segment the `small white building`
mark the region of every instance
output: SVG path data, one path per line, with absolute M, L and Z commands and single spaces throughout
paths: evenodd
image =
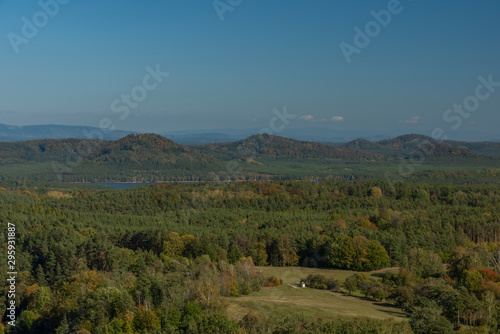
M 306 286 L 305 282 L 301 282 L 300 285 L 302 288 L 305 288 Z

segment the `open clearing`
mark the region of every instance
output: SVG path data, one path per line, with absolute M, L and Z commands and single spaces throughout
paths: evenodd
M 305 288 L 297 288 L 300 278 L 312 274 L 320 274 L 342 280 L 355 273 L 351 271 L 332 270 L 308 268 L 285 268 L 259 267 L 267 275 L 273 275 L 284 280 L 284 284 L 277 288 L 264 288 L 259 292 L 246 296 L 234 298 L 226 298 L 229 303 L 228 314 L 233 320 L 239 320 L 250 311 L 267 316 L 273 313 L 297 314 L 324 319 L 330 319 L 340 316 L 362 316 L 383 319 L 393 318 L 397 321 L 403 321 L 407 319 L 403 311 L 395 306 L 382 302 L 376 302 L 360 297 L 339 293 L 334 293 L 330 291 Z M 398 270 L 392 268 L 388 270 Z
M 346 278 L 360 272 L 345 270 L 324 269 L 301 267 L 266 267 L 262 266 L 257 268 L 263 272 L 265 276 L 274 276 L 284 281 L 284 284 L 289 284 L 298 285 L 301 279 L 305 278 L 310 274 L 321 274 L 328 278 L 333 278 L 343 282 Z M 364 272 L 368 277 L 375 276 L 378 274 L 386 272 L 398 272 L 399 268 L 388 268 L 370 272 Z

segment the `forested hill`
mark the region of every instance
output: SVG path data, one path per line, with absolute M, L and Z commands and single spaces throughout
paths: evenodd
M 182 145 L 156 134 L 131 134 L 115 141 L 104 141 L 80 139 L 58 139 L 36 140 L 21 142 L 0 142 L 0 164 L 7 164 L 29 162 L 61 161 L 69 154 L 77 154 L 86 160 L 99 162 L 114 161 L 164 161 L 172 162 L 186 160 L 201 160 L 209 162 L 248 158 L 256 159 L 260 157 L 300 159 L 337 159 L 353 161 L 378 161 L 398 157 L 410 157 L 422 150 L 434 157 L 443 158 L 450 157 L 475 158 L 481 155 L 486 156 L 500 157 L 500 143 L 471 143 L 447 141 L 440 142 L 429 137 L 418 135 L 407 135 L 388 140 L 375 142 L 359 139 L 336 147 L 315 142 L 301 141 L 268 134 L 255 135 L 239 141 L 226 143 L 216 143 L 196 146 Z
M 200 160 L 211 162 L 215 162 L 215 158 L 189 146 L 180 145 L 166 138 L 156 134 L 131 134 L 119 140 L 108 142 L 89 155 L 89 160 L 102 162 L 111 161 L 125 162 L 130 161 L 145 161 L 174 162 Z
M 373 148 L 377 143 L 358 141 L 358 147 L 372 147 L 366 150 L 290 139 L 268 134 L 257 135 L 235 142 L 193 146 L 180 144 L 156 134 L 131 134 L 116 141 L 109 141 L 78 139 L 43 140 L 9 143 L 0 143 L 0 180 L 87 182 L 146 182 L 169 181 L 219 181 L 287 179 L 315 180 L 322 179 L 349 180 L 369 178 L 380 178 L 388 172 L 399 176 L 402 163 L 410 162 L 413 181 L 438 181 L 434 173 L 446 170 L 450 177 L 449 182 L 466 183 L 499 183 L 499 158 L 481 156 L 466 149 L 445 144 L 418 146 L 412 136 L 398 138 L 391 144 L 383 142 L 388 149 Z
M 337 146 L 343 148 L 347 148 L 366 151 L 394 157 L 405 157 L 423 149 L 429 151 L 429 148 L 424 148 L 431 146 L 438 147 L 437 157 L 442 157 L 447 156 L 452 157 L 456 157 L 458 151 L 452 150 L 444 150 L 445 146 L 460 150 L 462 157 L 477 157 L 477 155 L 485 156 L 500 157 L 500 143 L 490 142 L 466 142 L 446 140 L 442 141 L 437 140 L 431 137 L 415 134 L 409 134 L 393 138 L 374 142 L 364 139 L 359 139 Z M 470 151 L 471 155 L 464 151 Z M 449 154 L 444 154 L 448 151 Z
M 219 159 L 223 160 L 253 156 L 262 156 L 296 158 L 323 158 L 353 160 L 379 160 L 384 159 L 382 155 L 357 150 L 349 148 L 338 148 L 328 145 L 312 142 L 299 141 L 272 135 L 256 135 L 237 142 L 191 146 L 178 144 L 171 140 L 156 134 L 130 134 L 123 138 L 113 141 L 93 141 L 81 139 L 47 140 L 39 140 L 11 143 L 0 143 L 0 163 L 4 164 L 24 162 L 62 161 L 68 153 L 78 154 L 87 161 L 103 162 L 110 161 L 120 162 L 135 161 L 166 161 L 173 162 L 183 160 L 201 160 L 215 162 Z
M 0 143 L 0 164 L 6 164 L 30 162 L 60 161 L 65 159 L 69 151 L 73 152 L 80 148 L 82 150 L 101 145 L 105 143 L 104 141 L 94 141 L 79 139 L 61 139 L 57 140 L 53 139 L 48 139 L 44 140 L 36 140 L 20 142 L 4 142 Z
M 351 160 L 379 160 L 384 159 L 382 155 L 374 153 L 366 152 L 350 148 L 335 147 L 315 142 L 300 141 L 269 134 L 261 134 L 252 136 L 246 139 L 235 142 L 227 143 L 210 144 L 202 146 L 212 151 L 223 152 L 237 156 L 267 156 L 277 158 L 283 157 L 292 158 L 325 158 Z
M 444 157 L 445 158 L 453 157 L 464 158 L 478 158 L 479 156 L 478 154 L 468 151 L 462 148 L 456 147 L 446 144 L 439 144 L 435 145 L 428 145 L 410 154 L 410 158 L 421 156 L 428 156 L 436 158 Z

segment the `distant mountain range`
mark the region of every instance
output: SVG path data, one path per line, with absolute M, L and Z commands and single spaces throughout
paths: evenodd
M 19 126 L 0 124 L 0 142 L 11 142 L 44 139 L 66 139 L 71 138 L 80 139 L 99 138 L 105 140 L 116 140 L 138 132 L 121 130 L 109 131 L 103 131 L 96 127 L 84 126 L 49 125 Z M 356 141 L 360 139 L 372 142 L 380 142 L 384 140 L 389 140 L 396 136 L 388 134 L 381 135 L 373 131 L 335 130 L 324 128 L 303 127 L 305 128 L 287 128 L 280 132 L 274 134 L 284 137 L 304 141 L 310 141 L 333 144 L 341 144 Z M 224 128 L 225 129 L 207 130 L 184 130 L 163 132 L 159 132 L 158 134 L 180 144 L 187 145 L 198 145 L 214 143 L 235 142 L 257 134 L 261 133 L 262 129 L 258 128 L 238 129 Z M 481 137 L 497 138 L 496 134 L 489 135 L 484 133 Z M 477 134 L 470 135 L 466 138 L 478 138 Z M 488 142 L 500 142 L 499 138 Z
M 129 134 L 122 138 L 114 140 L 64 139 L 48 139 L 0 143 L 0 180 L 11 180 L 15 179 L 45 181 L 62 180 L 76 182 L 153 182 L 157 181 L 236 180 L 283 178 L 330 178 L 350 179 L 354 177 L 380 177 L 389 169 L 395 170 L 402 160 L 425 160 L 427 164 L 423 170 L 429 171 L 436 166 L 463 169 L 466 165 L 475 171 L 477 166 L 492 170 L 498 168 L 500 160 L 500 143 L 437 142 L 431 138 L 419 135 L 406 135 L 392 139 L 373 142 L 361 139 L 342 144 L 326 144 L 308 141 L 301 141 L 268 134 L 254 135 L 239 141 L 198 145 L 182 145 L 157 134 Z
M 0 142 L 11 142 L 44 139 L 64 139 L 71 138 L 80 139 L 99 138 L 105 140 L 116 140 L 137 132 L 117 130 L 113 131 L 103 131 L 99 128 L 86 126 L 46 125 L 24 126 L 16 126 L 0 124 Z M 212 143 L 232 142 L 244 139 L 252 135 L 259 134 L 262 130 L 258 128 L 252 128 L 248 129 L 229 129 L 207 130 L 189 130 L 164 132 L 158 133 L 162 136 L 184 145 L 198 145 Z M 336 132 L 326 129 L 300 128 L 302 129 L 284 130 L 280 135 L 286 137 L 304 141 L 329 142 L 344 143 L 357 138 L 350 135 L 348 131 Z M 379 140 L 389 138 L 386 136 L 379 136 L 376 135 L 363 137 L 372 140 Z
M 6 164 L 30 162 L 46 162 L 61 160 L 69 154 L 78 155 L 88 161 L 99 164 L 111 163 L 167 163 L 212 162 L 263 157 L 276 158 L 366 160 L 383 160 L 383 155 L 348 148 L 336 147 L 330 145 L 313 142 L 306 142 L 267 134 L 251 136 L 237 142 L 197 145 L 192 146 L 179 144 L 169 139 L 156 134 L 130 134 L 117 140 L 111 141 L 80 139 L 48 139 L 17 142 L 6 142 L 0 143 L 0 164 Z
M 416 134 L 409 134 L 390 139 L 373 142 L 363 139 L 359 139 L 343 144 L 337 145 L 340 147 L 362 150 L 374 153 L 378 153 L 392 157 L 399 158 L 405 157 L 411 154 L 415 154 L 419 151 L 429 152 L 430 149 L 435 148 L 434 155 L 439 154 L 458 156 L 460 155 L 469 157 L 482 155 L 485 156 L 500 157 L 500 143 L 492 142 L 468 142 L 445 140 L 447 141 L 439 141 L 430 137 Z
M 236 141 L 241 140 L 254 135 L 262 133 L 262 129 L 258 128 L 238 129 L 227 129 L 207 130 L 189 130 L 164 132 L 159 134 L 180 143 L 191 145 L 210 143 Z M 312 141 L 326 143 L 345 143 L 360 137 L 374 141 L 391 138 L 390 136 L 373 134 L 370 135 L 356 136 L 353 131 L 343 130 L 335 130 L 323 128 L 309 128 L 299 128 L 287 129 L 273 134 L 284 137 L 304 141 Z
M 296 159 L 336 159 L 354 161 L 371 161 L 409 158 L 423 152 L 426 156 L 439 158 L 444 157 L 477 158 L 482 156 L 500 157 L 500 143 L 473 143 L 450 141 L 441 142 L 425 136 L 412 134 L 375 142 L 359 139 L 343 144 L 326 144 L 308 141 L 301 141 L 268 134 L 254 135 L 239 141 L 198 145 L 183 145 L 156 134 L 130 134 L 117 140 L 57 139 L 34 140 L 18 142 L 0 142 L 0 164 L 24 162 L 38 162 L 58 160 L 70 152 L 76 152 L 87 160 L 97 163 L 116 162 L 138 162 L 153 161 L 157 162 L 200 161 L 212 162 L 239 159 L 269 157 L 275 159 L 283 158 Z

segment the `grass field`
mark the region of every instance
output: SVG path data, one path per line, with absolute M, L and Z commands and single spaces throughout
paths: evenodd
M 269 276 L 274 276 L 284 281 L 284 284 L 298 285 L 301 279 L 306 277 L 310 274 L 321 274 L 328 278 L 333 278 L 343 282 L 346 278 L 360 272 L 345 270 L 338 270 L 324 269 L 300 267 L 275 267 L 267 266 L 265 267 L 258 267 L 266 277 Z M 370 272 L 364 272 L 369 277 L 388 271 L 397 272 L 400 268 L 388 268 Z
M 310 268 L 291 268 L 259 267 L 265 275 L 273 275 L 284 280 L 283 285 L 276 288 L 264 288 L 259 292 L 246 296 L 234 298 L 226 298 L 229 303 L 228 312 L 229 317 L 235 320 L 239 320 L 250 311 L 267 316 L 274 313 L 303 315 L 315 318 L 331 319 L 341 316 L 346 317 L 362 316 L 380 319 L 393 318 L 398 321 L 406 321 L 406 316 L 402 310 L 392 305 L 383 302 L 379 303 L 361 297 L 321 290 L 297 287 L 301 277 L 305 277 L 309 274 L 322 274 L 342 281 L 355 272 L 349 271 L 320 269 Z M 381 271 L 366 273 L 372 276 Z M 393 267 L 387 270 L 398 270 Z

